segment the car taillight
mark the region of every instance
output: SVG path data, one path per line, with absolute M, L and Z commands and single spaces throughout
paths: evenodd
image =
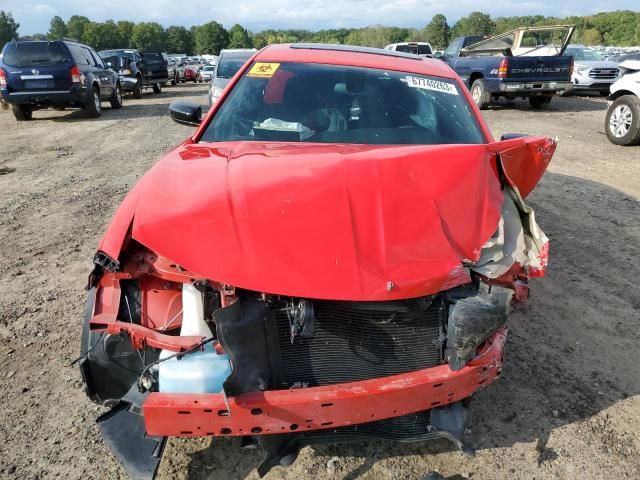
M 7 87 L 7 81 L 6 72 L 2 69 L 0 69 L 0 89 L 6 89 Z
M 570 59 L 570 64 L 569 69 L 570 75 L 573 75 L 575 66 L 574 57 L 571 56 Z
M 508 69 L 508 60 L 505 56 L 501 61 L 499 65 L 498 72 L 498 78 L 505 78 L 507 77 Z
M 72 82 L 72 83 L 76 84 L 80 84 L 81 82 L 81 74 L 80 69 L 76 66 L 75 65 L 71 67 L 70 71 Z

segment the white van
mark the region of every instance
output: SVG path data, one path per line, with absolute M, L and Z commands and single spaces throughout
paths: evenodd
M 385 49 L 395 51 L 414 54 L 421 56 L 433 57 L 433 51 L 430 43 L 424 42 L 402 42 L 391 44 L 386 46 Z

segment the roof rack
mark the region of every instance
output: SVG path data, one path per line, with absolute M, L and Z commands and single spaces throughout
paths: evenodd
M 310 43 L 294 43 L 289 46 L 295 49 L 304 49 L 319 50 L 336 51 L 360 53 L 371 54 L 404 58 L 414 60 L 422 61 L 423 57 L 405 52 L 401 52 L 370 47 L 348 45 L 334 44 Z

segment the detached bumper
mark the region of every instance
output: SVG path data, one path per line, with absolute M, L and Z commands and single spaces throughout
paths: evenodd
M 533 96 L 547 94 L 565 93 L 573 88 L 573 83 L 569 81 L 549 81 L 547 82 L 506 82 L 500 83 L 498 87 L 500 93 L 508 93 L 520 96 Z
M 427 410 L 452 404 L 470 396 L 479 389 L 493 382 L 501 374 L 503 350 L 507 330 L 504 326 L 487 341 L 481 354 L 459 371 L 452 371 L 447 364 L 410 373 L 357 382 L 319 387 L 249 393 L 225 399 L 224 394 L 173 394 L 151 393 L 143 404 L 143 411 L 147 436 L 226 436 L 263 435 L 329 429 L 381 420 Z

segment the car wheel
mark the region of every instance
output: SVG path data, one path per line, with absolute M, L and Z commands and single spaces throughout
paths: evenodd
M 142 81 L 141 77 L 137 77 L 136 85 L 135 86 L 133 90 L 133 97 L 136 99 L 140 99 L 142 96 Z
M 156 83 L 153 85 L 153 89 L 154 93 L 159 94 L 162 92 L 161 84 L 160 83 Z
M 178 83 L 178 79 L 177 75 L 174 75 L 171 81 L 172 86 L 173 85 L 176 85 Z
M 98 88 L 94 85 L 92 92 L 92 96 L 88 100 L 85 109 L 91 117 L 96 118 L 101 115 L 101 102 Z
M 17 105 L 13 104 L 12 109 L 13 113 L 17 121 L 28 121 L 32 119 L 32 115 L 33 111 L 29 105 Z
M 122 107 L 122 92 L 120 84 L 118 82 L 110 100 L 111 107 L 114 109 L 118 109 Z
M 605 128 L 607 137 L 612 143 L 617 145 L 628 146 L 640 144 L 640 99 L 632 95 L 623 95 L 614 101 L 608 108 L 605 123 Z
M 471 89 L 472 98 L 480 110 L 486 110 L 490 104 L 491 96 L 485 85 L 484 81 L 481 79 L 476 79 L 473 83 Z
M 551 96 L 536 96 L 534 97 L 529 97 L 529 103 L 532 108 L 537 109 L 542 109 L 547 107 L 551 100 Z

